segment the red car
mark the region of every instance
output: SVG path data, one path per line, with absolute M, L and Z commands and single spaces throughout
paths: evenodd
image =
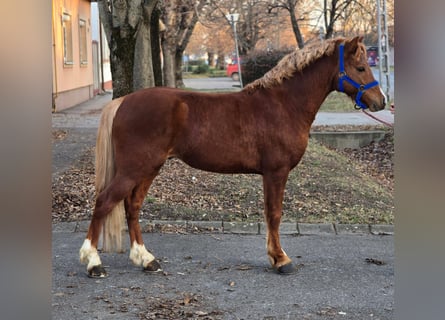
M 229 77 L 231 77 L 233 81 L 239 81 L 239 73 L 238 66 L 236 58 L 234 59 L 232 59 L 232 63 L 227 65 L 226 74 Z

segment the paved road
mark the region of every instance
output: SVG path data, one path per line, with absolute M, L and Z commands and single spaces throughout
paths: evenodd
M 185 79 L 183 80 L 186 87 L 196 89 L 210 90 L 212 89 L 235 90 L 233 91 L 240 90 L 240 86 L 239 81 L 234 81 L 230 78 L 226 77 L 216 77 L 214 78 L 207 78 Z
M 53 280 L 52 287 L 54 319 L 157 319 L 162 317 L 149 318 L 156 312 L 162 313 L 164 308 L 176 308 L 176 317 L 187 310 L 197 318 L 199 314 L 213 315 L 214 319 L 371 319 L 394 319 L 394 255 L 393 236 L 379 236 L 366 234 L 356 235 L 347 234 L 335 235 L 318 234 L 305 236 L 282 236 L 282 243 L 288 254 L 300 267 L 298 273 L 288 276 L 280 276 L 270 269 L 264 247 L 265 235 L 240 235 L 216 233 L 208 234 L 174 234 L 144 233 L 143 238 L 149 248 L 161 259 L 165 275 L 146 275 L 138 268 L 133 266 L 128 257 L 128 251 L 124 254 L 102 254 L 103 262 L 109 273 L 108 278 L 98 280 L 88 278 L 78 260 L 78 251 L 86 233 L 74 232 L 60 228 L 53 232 Z M 187 296 L 196 298 L 194 304 L 177 303 Z M 368 263 L 365 259 L 372 259 L 383 264 Z

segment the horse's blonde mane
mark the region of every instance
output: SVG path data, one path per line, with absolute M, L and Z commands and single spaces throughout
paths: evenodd
M 266 73 L 262 78 L 258 79 L 244 87 L 244 90 L 251 92 L 252 91 L 259 88 L 270 88 L 281 84 L 283 80 L 292 77 L 297 72 L 299 72 L 312 63 L 323 56 L 329 56 L 335 51 L 336 45 L 339 41 L 343 41 L 346 39 L 340 38 L 324 40 L 323 42 L 317 42 L 306 45 L 303 49 L 298 49 L 283 57 L 276 66 Z

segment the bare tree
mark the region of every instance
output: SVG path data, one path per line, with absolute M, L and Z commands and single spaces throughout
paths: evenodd
M 325 39 L 333 38 L 335 29 L 335 24 L 339 21 L 344 20 L 344 14 L 347 10 L 349 6 L 353 5 L 357 1 L 353 0 L 323 0 L 323 18 L 325 30 Z
M 362 0 L 356 2 L 348 8 L 344 15 L 343 32 L 346 34 L 356 34 L 360 33 L 365 35 L 365 43 L 373 43 L 377 44 L 378 40 L 378 32 L 376 32 L 378 23 L 377 20 L 377 4 L 375 0 Z M 388 22 L 390 31 L 393 30 L 394 13 L 393 15 L 394 4 L 393 0 L 387 0 L 387 6 Z M 393 33 L 390 33 L 390 38 L 389 36 L 390 43 L 393 43 Z
M 304 47 L 304 41 L 299 25 L 299 21 L 304 20 L 303 18 L 297 19 L 297 5 L 300 0 L 276 0 L 278 1 L 273 1 L 269 4 L 268 8 L 268 12 L 272 14 L 272 10 L 277 9 L 283 9 L 288 11 L 290 18 L 292 29 L 294 33 L 297 44 L 300 49 Z
M 220 19 L 209 21 L 204 17 L 205 13 L 203 13 L 198 23 L 197 23 L 186 50 L 189 53 L 202 54 L 207 52 L 209 59 L 209 65 L 214 66 L 218 69 L 224 68 L 224 57 L 225 55 L 233 52 L 232 35 L 232 30 L 225 20 Z M 216 54 L 218 58 L 216 61 L 212 61 L 212 57 Z
M 268 13 L 268 2 L 263 0 L 224 0 L 218 1 L 215 0 L 211 1 L 212 13 L 208 19 L 213 20 L 219 19 L 229 25 L 231 22 L 226 17 L 227 14 L 232 13 L 239 13 L 239 19 L 237 23 L 237 30 L 240 54 L 243 55 L 254 49 L 259 40 L 264 39 L 264 30 L 271 24 L 272 18 Z
M 164 78 L 164 85 L 172 87 L 183 87 L 182 72 L 182 58 L 195 26 L 198 20 L 198 14 L 207 1 L 203 0 L 160 0 L 159 4 L 161 13 L 161 19 L 165 25 L 165 29 L 162 33 L 161 42 L 164 60 L 164 68 L 163 72 Z
M 157 0 L 98 0 L 98 7 L 100 16 L 110 48 L 110 58 L 113 83 L 113 98 L 120 97 L 142 88 L 155 86 L 152 63 L 151 46 L 150 22 L 153 9 L 156 6 Z

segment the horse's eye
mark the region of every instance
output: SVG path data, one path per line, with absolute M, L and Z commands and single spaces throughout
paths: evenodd
M 356 71 L 363 72 L 365 71 L 365 67 L 361 66 L 356 68 L 358 70 Z

